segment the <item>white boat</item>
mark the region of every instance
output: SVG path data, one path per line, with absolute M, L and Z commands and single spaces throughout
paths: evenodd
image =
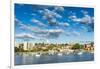
M 56 54 L 59 56 L 60 56 L 64 55 L 61 53 Z
M 80 52 L 76 54 L 81 55 L 84 54 L 82 53 L 84 52 Z
M 38 57 L 42 56 L 39 54 L 34 55 L 37 57 Z
M 93 54 L 94 54 L 93 50 L 92 52 L 89 52 Z

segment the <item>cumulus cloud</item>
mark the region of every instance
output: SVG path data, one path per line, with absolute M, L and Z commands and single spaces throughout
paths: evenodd
M 44 15 L 46 16 L 50 16 L 58 18 L 62 18 L 63 17 L 59 14 L 53 11 L 46 9 L 44 9 Z
M 28 40 L 32 39 L 36 39 L 38 38 L 30 34 L 26 33 L 20 33 L 22 34 L 17 34 L 16 33 L 15 38 L 19 39 Z
M 54 7 L 54 11 L 64 11 L 64 7 L 59 6 L 55 6 L 57 7 Z
M 65 32 L 63 30 L 59 29 L 46 29 L 44 30 L 38 30 L 34 33 L 44 34 L 51 33 L 60 33 Z
M 75 15 L 74 15 L 69 16 L 69 19 L 72 19 L 70 20 L 76 23 L 83 24 L 87 26 L 87 29 L 93 31 L 94 29 L 94 17 L 89 15 L 87 11 L 81 11 L 83 15 L 83 17 L 79 18 Z
M 47 25 L 38 20 L 33 18 L 32 20 L 31 18 L 31 22 L 37 24 L 37 25 L 43 27 Z
M 18 27 L 21 29 L 28 30 L 33 32 L 37 30 L 39 30 L 39 28 L 37 27 L 33 27 L 29 25 L 24 24 L 23 22 L 16 18 L 15 19 L 15 23 L 20 26 Z
M 51 26 L 57 26 L 58 24 L 57 20 L 54 18 L 50 19 L 48 19 L 48 24 Z
M 92 17 L 87 14 L 85 13 L 87 12 L 84 12 L 84 16 L 81 18 L 76 17 L 78 16 L 73 15 L 69 17 L 72 21 L 85 24 L 95 23 L 93 21 L 93 17 Z
M 87 24 L 94 23 L 92 17 L 88 15 L 86 15 L 79 21 L 83 23 L 89 23 Z
M 69 15 L 69 20 L 70 18 L 73 22 L 75 18 L 76 19 L 77 19 L 76 15 L 71 15 L 70 17 Z
M 24 33 L 15 35 L 16 38 L 19 39 L 28 40 L 33 39 L 54 39 L 59 38 L 61 34 L 65 34 L 66 36 L 70 36 L 71 34 L 66 32 L 62 29 L 40 29 L 36 27 L 32 27 L 24 24 L 18 20 L 20 22 L 19 25 L 20 25 L 22 29 L 26 29 L 30 31 L 33 31 L 31 32 L 35 35 L 34 36 L 30 34 L 26 33 L 28 34 Z M 60 26 L 63 25 L 65 24 L 65 27 L 66 26 L 68 26 L 66 22 L 66 24 L 64 22 L 64 24 L 62 22 L 61 24 L 59 23 Z M 74 32 L 72 33 L 75 35 L 80 35 L 78 33 Z M 37 37 L 38 37 L 39 38 L 37 38 Z
M 22 24 L 20 28 L 23 29 L 34 32 L 37 30 L 39 30 L 39 28 L 38 27 L 34 27 L 23 24 Z
M 48 32 L 48 30 L 44 30 L 40 29 L 42 30 L 38 30 L 33 33 L 40 34 L 47 34 Z
M 60 33 L 65 32 L 61 29 L 51 29 L 47 31 L 50 33 Z
M 35 34 L 35 36 L 42 38 L 42 37 L 45 38 L 54 38 L 54 39 L 59 37 L 63 32 L 64 34 L 64 30 L 60 29 L 40 29 L 36 27 L 32 27 L 24 24 L 22 22 L 18 24 L 22 27 L 19 28 L 24 29 L 31 31 Z M 27 39 L 25 38 L 33 38 L 31 35 L 27 34 L 22 34 L 15 36 L 18 38 L 22 38 Z M 66 23 L 65 25 L 67 26 Z M 36 20 L 35 22 L 37 22 Z M 62 24 L 61 23 L 61 25 L 62 25 Z M 31 36 L 32 37 L 30 37 L 30 36 Z
M 67 23 L 60 23 L 57 25 L 66 27 L 70 26 L 69 23 L 65 22 Z
M 54 39 L 59 37 L 64 31 L 60 29 L 50 29 L 52 30 L 48 30 L 48 33 L 47 38 L 54 38 Z
M 62 16 L 55 11 L 53 11 L 56 10 L 60 10 L 64 11 L 64 9 L 65 8 L 61 7 L 58 6 L 54 8 L 54 10 L 53 9 L 52 11 L 47 9 L 41 10 L 38 11 L 43 15 L 43 19 L 47 20 L 48 24 L 48 25 L 53 26 L 60 26 L 58 27 L 62 26 L 67 27 L 69 26 L 69 23 L 65 22 L 59 22 L 58 23 L 57 18 L 62 18 Z
M 39 37 L 50 38 L 54 38 L 54 39 L 59 37 L 63 32 L 64 34 L 64 30 L 60 29 L 47 29 L 45 30 L 40 30 L 35 32 L 35 35 Z
M 65 22 L 60 22 L 55 19 L 56 18 L 51 18 L 53 19 L 48 20 L 48 24 L 51 26 L 57 26 L 61 27 L 59 26 L 66 27 L 70 26 L 69 23 Z
M 37 40 L 47 40 L 47 38 L 48 40 L 47 35 L 42 34 L 38 34 L 34 35 L 36 34 L 24 33 L 19 33 L 21 34 L 16 34 L 15 37 L 17 39 L 24 40 L 24 41 Z
M 61 18 L 63 17 L 59 14 L 53 11 L 46 9 L 42 10 L 44 11 L 40 10 L 40 12 L 43 16 L 43 19 L 47 20 L 49 25 L 53 26 L 57 24 L 56 19 L 57 18 Z

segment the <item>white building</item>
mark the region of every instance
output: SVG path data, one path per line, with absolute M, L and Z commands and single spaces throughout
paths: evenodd
M 34 45 L 35 44 L 28 42 L 24 42 L 24 47 L 23 45 L 24 50 L 32 50 Z

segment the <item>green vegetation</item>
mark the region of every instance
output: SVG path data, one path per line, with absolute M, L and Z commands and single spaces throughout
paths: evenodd
M 77 50 L 84 49 L 84 46 L 78 43 L 77 43 L 73 45 L 67 44 L 68 43 L 64 44 L 51 44 L 39 43 L 35 43 L 35 45 L 30 49 L 24 50 L 24 44 L 19 44 L 19 46 L 17 47 L 15 47 L 15 52 L 47 52 L 51 50 L 59 52 L 61 50 L 66 50 L 64 49 L 68 50 L 66 49 Z M 92 42 L 90 44 L 92 47 L 94 43 Z
M 74 50 L 78 49 L 82 49 L 84 47 L 78 43 L 77 43 L 73 45 L 72 49 Z

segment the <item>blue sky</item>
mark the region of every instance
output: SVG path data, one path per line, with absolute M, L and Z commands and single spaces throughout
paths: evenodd
M 93 41 L 94 35 L 94 9 L 92 8 L 77 7 L 73 7 L 65 6 L 67 7 L 61 6 L 56 6 L 40 5 L 24 4 L 15 4 L 15 14 L 14 12 L 15 18 L 14 20 L 15 24 L 15 41 L 18 42 L 30 41 L 31 42 L 42 42 L 59 43 L 76 42 L 77 42 L 84 41 L 82 42 L 89 41 Z

